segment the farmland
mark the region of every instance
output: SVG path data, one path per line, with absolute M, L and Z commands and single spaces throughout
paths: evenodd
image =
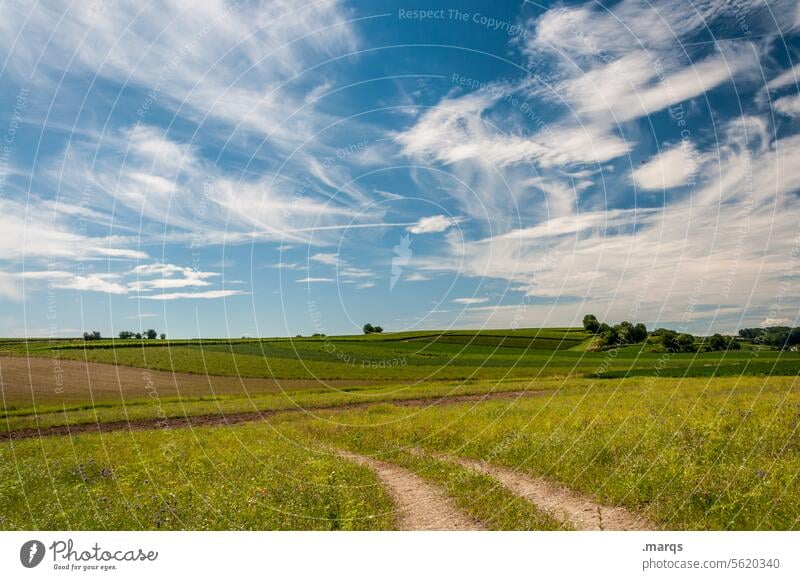
M 4 430 L 0 434 L 0 528 L 7 529 L 387 529 L 415 526 L 447 527 L 447 520 L 415 520 L 402 491 L 415 486 L 430 513 L 450 513 L 454 529 L 795 529 L 800 527 L 800 507 L 794 499 L 800 491 L 799 353 L 746 346 L 737 352 L 656 353 L 637 345 L 597 352 L 585 350 L 592 336 L 578 328 L 398 333 L 378 335 L 278 339 L 134 341 L 3 341 L 0 346 Z M 595 520 L 581 519 L 587 505 L 599 514 Z M 565 504 L 560 512 L 547 495 Z

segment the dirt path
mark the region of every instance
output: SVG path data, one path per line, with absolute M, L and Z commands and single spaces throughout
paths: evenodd
M 371 402 L 309 407 L 301 410 L 296 408 L 223 414 L 212 414 L 178 417 L 143 419 L 127 421 L 114 421 L 102 423 L 86 423 L 74 425 L 60 425 L 40 428 L 28 428 L 9 431 L 0 431 L 0 440 L 33 438 L 128 430 L 171 429 L 194 427 L 230 425 L 263 420 L 275 415 L 291 413 L 315 413 L 321 411 L 340 411 L 367 408 L 378 405 L 389 404 L 400 406 L 417 407 L 452 404 L 509 398 L 540 396 L 553 393 L 553 390 L 527 390 L 523 391 L 510 391 L 469 395 L 435 396 L 393 401 L 385 400 Z
M 538 508 L 555 518 L 570 523 L 576 530 L 651 530 L 655 527 L 644 518 L 621 507 L 600 505 L 589 498 L 551 481 L 523 474 L 510 469 L 489 465 L 483 462 L 441 455 L 435 455 L 438 459 L 456 463 L 494 478 L 511 491 L 529 501 Z
M 459 510 L 451 498 L 410 471 L 397 466 L 367 457 L 346 452 L 340 452 L 341 456 L 354 462 L 368 467 L 374 471 L 392 499 L 396 508 L 395 519 L 397 529 L 407 531 L 440 530 L 452 531 L 485 530 L 483 526 Z

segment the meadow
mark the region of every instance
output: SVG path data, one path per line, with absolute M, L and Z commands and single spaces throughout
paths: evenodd
M 621 509 L 657 529 L 796 529 L 800 527 L 800 402 L 798 353 L 749 348 L 730 353 L 656 354 L 636 345 L 603 352 L 585 352 L 590 336 L 580 329 L 528 329 L 511 331 L 457 331 L 292 339 L 124 342 L 3 341 L 0 366 L 18 358 L 75 361 L 91 371 L 112 368 L 181 373 L 181 389 L 146 392 L 131 384 L 94 398 L 95 383 L 78 386 L 69 401 L 40 395 L 28 402 L 29 385 L 2 383 L 4 436 L 0 443 L 0 529 L 394 529 L 403 526 L 403 500 L 386 474 L 404 474 L 433 495 L 426 501 L 445 503 L 480 529 L 585 529 L 533 495 L 526 496 L 490 472 L 474 468 L 475 461 L 495 470 L 512 470 L 523 482 L 554 486 L 598 508 L 597 529 L 613 529 L 612 510 Z M 203 381 L 210 375 L 229 376 L 254 388 L 216 392 L 186 389 L 193 375 Z

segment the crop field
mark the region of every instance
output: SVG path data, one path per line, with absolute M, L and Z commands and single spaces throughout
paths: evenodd
M 424 332 L 316 338 L 171 341 L 0 341 L 0 385 L 2 389 L 0 444 L 0 529 L 298 529 L 321 530 L 440 529 L 541 530 L 582 529 L 800 529 L 800 354 L 755 348 L 715 353 L 655 353 L 638 346 L 595 352 L 582 350 L 591 337 L 581 329 Z
M 689 377 L 695 376 L 792 375 L 800 373 L 800 352 L 743 349 L 739 351 L 695 353 L 654 353 L 634 345 L 600 353 L 580 349 L 593 339 L 581 329 L 526 329 L 528 330 L 423 332 L 297 339 L 165 341 L 103 341 L 98 343 L 60 342 L 13 343 L 0 349 L 0 356 L 4 354 L 110 364 L 171 372 L 251 378 L 312 380 L 420 381 L 563 377 L 622 378 L 628 376 L 656 376 Z

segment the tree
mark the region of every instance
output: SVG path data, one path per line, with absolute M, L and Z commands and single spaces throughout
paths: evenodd
M 146 332 L 146 338 L 152 340 L 157 338 L 158 334 L 156 330 L 152 329 L 148 329 Z
M 593 334 L 597 333 L 600 327 L 600 323 L 596 316 L 592 314 L 586 314 L 583 319 L 583 326 L 585 330 Z
M 709 350 L 716 351 L 720 351 L 726 349 L 728 345 L 728 341 L 721 334 L 717 333 L 708 338 L 708 344 Z
M 119 332 L 119 338 L 122 339 L 129 339 L 134 337 L 134 333 L 131 331 L 125 330 Z
M 382 333 L 384 329 L 380 326 L 374 326 L 373 328 L 373 332 L 376 333 Z
M 754 340 L 760 336 L 763 332 L 763 329 L 757 328 L 744 328 L 740 329 L 738 333 L 740 337 L 749 340 Z
M 614 328 L 617 333 L 619 342 L 625 344 L 629 344 L 637 341 L 634 341 L 632 336 L 634 331 L 634 325 L 628 321 L 624 321 L 619 324 L 614 327 Z
M 632 333 L 633 342 L 636 343 L 642 342 L 647 339 L 648 333 L 646 326 L 642 323 L 637 323 L 634 327 Z
M 617 330 L 605 323 L 601 323 L 598 329 L 597 334 L 600 338 L 601 342 L 603 346 L 609 346 L 616 345 L 619 341 L 619 336 Z
M 695 350 L 694 343 L 694 337 L 690 334 L 686 333 L 682 333 L 677 335 L 676 340 L 679 347 L 679 352 L 692 352 Z
M 163 340 L 167 339 L 166 338 L 166 334 L 165 333 L 161 333 L 160 335 L 160 339 Z
M 140 332 L 138 332 L 134 335 L 136 339 L 142 339 L 142 333 Z
M 364 334 L 370 334 L 375 332 L 375 328 L 371 323 L 367 323 L 363 325 L 362 329 Z
M 677 340 L 677 333 L 674 331 L 666 329 L 658 329 L 652 334 L 660 339 L 665 351 L 674 353 L 675 352 L 680 352 L 680 345 Z

